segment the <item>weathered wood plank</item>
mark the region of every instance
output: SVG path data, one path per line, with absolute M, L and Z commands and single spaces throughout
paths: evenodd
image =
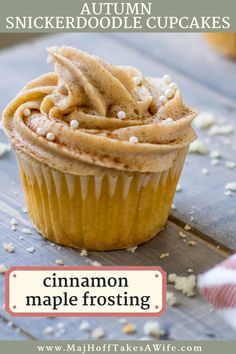
M 234 99 L 236 98 L 235 86 L 236 72 L 236 62 L 225 57 L 216 52 L 206 41 L 202 33 L 150 33 L 146 34 L 142 33 L 138 35 L 129 33 L 123 34 L 115 34 L 114 37 L 129 45 L 134 46 L 143 53 L 150 56 L 158 61 L 175 69 L 185 75 L 198 82 L 202 83 L 211 89 Z
M 8 79 L 2 81 L 2 100 L 0 104 L 0 109 L 21 88 L 24 83 L 38 75 L 49 70 L 45 60 L 45 47 L 55 44 L 64 44 L 73 45 L 101 56 L 114 63 L 135 65 L 148 75 L 162 75 L 168 71 L 179 84 L 187 103 L 197 107 L 201 110 L 210 110 L 218 117 L 224 117 L 227 123 L 236 126 L 235 116 L 236 106 L 234 101 L 226 97 L 183 75 L 171 67 L 138 50 L 118 41 L 114 42 L 114 34 L 96 35 L 96 41 L 93 34 L 66 34 L 46 37 L 29 45 L 24 45 L 2 52 L 0 59 L 0 68 L 4 68 L 2 75 Z M 176 195 L 176 201 L 177 209 L 173 214 L 181 220 L 190 223 L 202 232 L 213 238 L 220 243 L 224 243 L 228 248 L 236 249 L 236 240 L 234 234 L 236 227 L 235 195 L 227 198 L 224 194 L 224 187 L 226 183 L 235 180 L 235 170 L 225 169 L 224 164 L 226 159 L 235 161 L 236 140 L 234 134 L 228 137 L 230 144 L 226 145 L 222 143 L 222 137 L 209 137 L 206 132 L 199 132 L 201 139 L 205 139 L 209 150 L 219 149 L 224 158 L 219 166 L 211 166 L 209 156 L 189 156 L 189 162 L 185 167 L 181 182 L 183 186 L 183 192 Z M 194 204 L 196 206 L 195 219 L 191 220 L 190 212 Z M 202 168 L 209 168 L 209 176 L 202 175 Z M 187 60 L 183 55 L 183 60 Z
M 0 317 L 0 340 L 22 340 L 29 339 L 29 337 L 27 335 L 23 334 L 19 328 L 19 327 L 14 326 L 11 321 L 6 321 L 4 318 Z

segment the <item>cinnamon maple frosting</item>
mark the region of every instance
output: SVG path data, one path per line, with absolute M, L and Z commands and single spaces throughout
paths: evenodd
M 183 104 L 180 92 L 176 84 L 172 82 L 170 77 L 166 75 L 162 78 L 153 78 L 145 77 L 140 71 L 133 67 L 111 65 L 97 57 L 70 47 L 49 47 L 49 63 L 54 65 L 55 72 L 46 74 L 29 83 L 6 108 L 3 114 L 3 126 L 9 137 L 12 145 L 18 152 L 22 152 L 61 171 L 76 174 L 94 174 L 106 168 L 117 170 L 144 172 L 159 172 L 169 169 L 172 165 L 178 151 L 187 146 L 197 137 L 190 125 L 196 113 Z

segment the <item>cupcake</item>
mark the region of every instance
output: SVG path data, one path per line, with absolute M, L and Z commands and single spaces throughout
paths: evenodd
M 54 72 L 42 76 L 27 84 L 3 112 L 3 126 L 16 153 L 21 178 L 30 217 L 34 226 L 41 235 L 53 242 L 75 248 L 91 250 L 111 250 L 132 247 L 148 241 L 162 230 L 167 220 L 176 188 L 189 146 L 196 136 L 191 126 L 195 113 L 183 104 L 180 92 L 176 84 L 172 82 L 169 74 L 161 78 L 147 78 L 134 67 L 114 66 L 88 53 L 69 47 L 64 46 L 49 48 L 49 63 L 54 65 Z
M 205 33 L 205 36 L 209 43 L 213 45 L 216 50 L 225 55 L 234 59 L 236 59 L 236 33 L 224 32 L 219 32 L 217 33 Z

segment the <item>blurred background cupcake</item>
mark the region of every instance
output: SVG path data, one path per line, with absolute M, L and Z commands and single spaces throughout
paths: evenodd
M 217 33 L 204 33 L 205 37 L 210 44 L 219 52 L 231 58 L 236 59 L 236 33 L 232 32 L 232 33 L 219 32 Z

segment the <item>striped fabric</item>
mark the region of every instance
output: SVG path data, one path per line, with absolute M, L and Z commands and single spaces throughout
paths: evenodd
M 200 293 L 222 316 L 236 329 L 236 253 L 223 262 L 199 277 L 198 281 L 198 285 Z

